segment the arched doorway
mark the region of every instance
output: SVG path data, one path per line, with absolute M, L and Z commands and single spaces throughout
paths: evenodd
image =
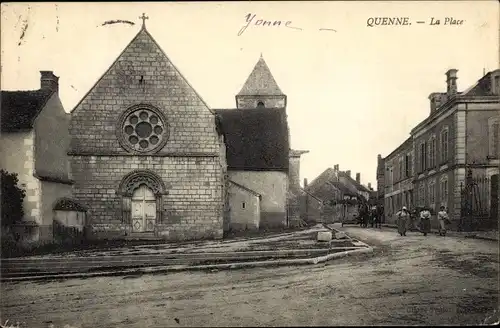
M 154 231 L 156 219 L 157 209 L 157 201 L 155 196 L 153 192 L 146 184 L 143 184 L 133 191 L 131 202 L 132 226 L 132 232 L 150 232 Z
M 159 176 L 152 171 L 148 170 L 135 170 L 125 176 L 118 187 L 117 192 L 122 198 L 122 222 L 130 226 L 132 232 L 154 232 L 157 225 L 162 222 L 162 218 L 163 196 L 168 194 L 166 187 Z

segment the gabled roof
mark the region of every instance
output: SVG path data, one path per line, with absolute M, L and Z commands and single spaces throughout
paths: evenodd
M 322 173 L 309 183 L 305 189 L 310 192 L 314 192 L 315 189 L 318 188 L 324 184 L 328 181 L 332 180 L 332 178 L 336 176 L 335 175 L 333 168 L 329 168 L 322 172 Z
M 288 127 L 285 109 L 275 108 L 256 108 L 254 109 L 242 109 L 216 110 L 223 133 L 226 145 L 226 153 L 228 169 L 235 170 L 264 171 L 288 171 L 289 163 L 289 150 Z
M 263 197 L 259 193 L 247 187 L 235 182 L 231 180 L 229 180 L 229 182 L 239 188 L 256 196 L 260 198 Z
M 358 191 L 365 192 L 370 192 L 370 190 L 366 187 L 359 183 L 354 179 L 344 172 L 340 171 L 342 172 L 339 172 L 339 175 L 347 179 Z
M 321 191 L 325 185 L 331 187 L 328 189 L 335 188 L 341 192 L 345 195 L 352 196 L 356 196 L 356 193 L 352 191 L 345 185 L 340 181 L 338 181 L 337 176 L 334 169 L 328 168 L 312 181 L 305 189 L 307 192 L 312 193 L 316 195 L 317 191 Z M 321 196 L 317 196 L 321 198 Z
M 181 79 L 185 82 L 198 98 L 207 108 L 212 114 L 216 114 L 212 110 L 204 100 L 192 86 L 170 59 L 163 50 L 153 37 L 147 30 L 144 24 L 139 31 L 135 36 L 120 53 L 113 62 L 90 89 L 81 99 L 77 104 L 71 111 L 71 113 L 80 106 L 80 105 L 97 86 L 101 80 L 103 80 L 115 66 L 118 61 L 129 48 L 142 34 L 145 34 L 154 44 L 160 51 L 164 57 L 178 74 Z
M 12 132 L 24 130 L 29 130 L 33 128 L 34 121 L 43 108 L 54 91 L 42 89 L 38 90 L 28 91 L 1 91 L 1 132 Z
M 248 96 L 263 95 L 276 95 L 283 96 L 283 93 L 276 82 L 267 65 L 264 59 L 261 54 L 261 56 L 258 61 L 253 70 L 250 74 L 238 95 L 239 96 L 250 95 Z

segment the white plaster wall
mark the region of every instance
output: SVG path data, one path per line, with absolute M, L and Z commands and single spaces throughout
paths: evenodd
M 24 219 L 27 221 L 33 221 L 40 224 L 40 194 L 40 181 L 33 176 L 35 163 L 34 158 L 34 134 L 31 131 L 27 132 L 3 133 L 0 136 L 0 167 L 10 173 L 18 173 L 19 187 L 23 188 L 26 192 L 26 196 L 24 200 L 24 210 L 25 214 Z
M 260 204 L 259 197 L 230 183 L 229 188 L 230 223 L 231 230 L 259 229 L 260 217 Z
M 229 178 L 233 181 L 246 187 L 258 193 L 262 196 L 260 204 L 261 216 L 261 226 L 273 226 L 286 225 L 286 212 L 288 181 L 288 177 L 285 172 L 267 171 L 229 171 Z

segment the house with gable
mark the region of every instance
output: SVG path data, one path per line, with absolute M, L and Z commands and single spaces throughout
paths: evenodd
M 341 181 L 339 176 L 338 165 L 335 165 L 333 169 L 329 168 L 323 172 L 309 184 L 304 189 L 309 193 L 322 200 L 323 202 L 323 208 L 321 217 L 323 222 L 330 222 L 343 220 L 341 218 L 352 216 L 357 214 L 357 206 L 355 201 L 359 196 L 355 189 L 346 185 Z
M 74 182 L 73 195 L 77 200 L 88 208 L 88 217 L 92 238 L 155 239 L 159 238 L 174 241 L 205 238 L 214 239 L 223 238 L 226 185 L 226 149 L 219 119 L 185 78 L 150 34 L 143 21 L 142 28 L 71 112 L 69 153 Z
M 1 105 L 0 168 L 10 173 L 17 173 L 19 186 L 26 191 L 23 205 L 24 215 L 23 222 L 16 227 L 14 232 L 21 237 L 21 242 L 32 243 L 43 243 L 52 241 L 53 229 L 54 210 L 59 200 L 71 197 L 73 184 L 67 155 L 69 138 L 68 132 L 69 116 L 65 111 L 59 97 L 59 78 L 50 71 L 41 71 L 40 86 L 39 90 L 21 91 L 1 91 Z
M 226 148 L 227 170 L 227 176 L 230 187 L 228 197 L 227 221 L 231 230 L 268 228 L 285 227 L 289 225 L 289 215 L 288 210 L 291 197 L 289 197 L 290 156 L 289 131 L 286 111 L 287 97 L 280 89 L 262 55 L 261 56 L 236 97 L 236 108 L 216 110 L 221 123 Z M 242 222 L 242 212 L 249 212 L 243 216 L 248 218 Z M 256 194 L 260 197 L 257 202 Z

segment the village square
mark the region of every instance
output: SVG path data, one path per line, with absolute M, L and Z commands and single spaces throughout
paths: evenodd
M 2 175 L 1 296 L 0 327 L 123 327 L 407 325 L 465 325 L 498 324 L 500 185 L 500 68 L 484 70 L 471 85 L 459 85 L 460 68 L 443 68 L 438 89 L 418 97 L 428 98 L 427 116 L 407 130 L 407 138 L 372 160 L 374 181 L 370 182 L 338 158 L 315 176 L 305 176 L 302 163 L 313 151 L 292 146 L 294 131 L 289 125 L 289 107 L 295 96 L 284 91 L 262 51 L 238 89 L 231 108 L 211 108 L 183 74 L 147 25 L 154 13 L 144 13 L 131 24 L 136 34 L 118 49 L 104 49 L 116 55 L 71 108 L 64 107 L 61 93 L 65 77 L 49 67 L 39 68 L 39 89 L 1 90 L 0 168 Z M 251 13 L 244 17 L 247 25 L 237 32 L 239 37 L 262 24 Z M 292 19 L 273 22 L 281 28 L 292 27 Z M 79 47 L 92 47 L 86 40 Z

